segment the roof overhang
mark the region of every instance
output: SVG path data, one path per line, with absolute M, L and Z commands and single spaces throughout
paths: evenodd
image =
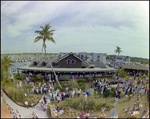
M 96 67 L 94 68 L 55 68 L 53 69 L 57 72 L 94 72 L 107 71 L 105 72 L 110 71 L 118 71 L 116 69 L 108 67 L 104 68 L 100 68 Z M 28 65 L 24 65 L 26 66 L 23 66 L 16 69 L 25 70 L 40 71 L 52 71 L 52 68 L 37 67 L 29 67 Z

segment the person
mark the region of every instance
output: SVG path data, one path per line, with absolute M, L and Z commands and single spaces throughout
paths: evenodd
M 59 106 L 57 104 L 56 107 L 57 112 L 59 112 Z
M 44 95 L 43 99 L 46 105 L 46 99 L 47 99 Z
M 105 108 L 103 108 L 105 107 L 101 108 L 101 114 L 104 114 Z
M 86 118 L 87 119 L 89 118 L 90 113 L 88 111 L 85 116 Z
M 141 116 L 142 117 L 145 115 L 148 110 L 147 107 L 143 112 Z
M 13 74 L 11 77 L 11 81 L 13 82 Z
M 50 95 L 50 101 L 53 97 L 53 94 L 51 90 Z
M 63 93 L 61 94 L 62 100 L 64 100 L 64 94 Z
M 34 107 L 33 103 L 31 103 L 32 109 Z
M 39 91 L 37 86 L 36 91 L 37 95 L 39 95 Z
M 60 98 L 60 97 L 57 93 L 57 98 L 59 104 Z
M 103 93 L 103 91 L 101 91 L 100 95 L 100 99 L 102 97 Z
M 42 111 L 43 109 L 43 102 L 39 101 L 39 103 L 41 107 Z
M 43 104 L 43 110 L 45 113 L 46 109 L 45 106 Z
M 25 103 L 27 107 L 28 110 L 28 101 L 25 101 Z
M 67 93 L 69 89 L 69 88 L 67 86 L 66 91 Z

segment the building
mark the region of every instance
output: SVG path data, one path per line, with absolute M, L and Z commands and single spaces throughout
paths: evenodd
M 113 68 L 107 67 L 106 67 L 104 63 L 100 62 L 89 62 L 82 59 L 72 52 L 65 55 L 59 59 L 55 59 L 51 60 L 51 63 L 55 71 L 59 78 L 60 80 L 61 78 L 61 76 L 66 75 L 70 77 L 75 76 L 85 78 L 89 76 L 98 77 L 112 77 L 112 76 L 117 70 Z M 54 76 L 51 66 L 47 60 L 43 58 L 39 58 L 41 59 L 33 60 L 29 66 L 27 65 L 17 68 L 18 72 L 20 71 L 18 70 L 22 70 L 23 73 L 27 74 L 32 73 L 34 76 L 38 74 L 39 73 L 43 75 L 44 76 L 50 74 L 51 78 L 54 79 L 55 79 Z
M 120 62 L 130 62 L 130 56 L 119 56 L 115 55 L 114 54 L 113 61 Z
M 75 54 L 80 58 L 83 60 L 90 62 L 91 62 L 92 59 L 93 61 L 94 62 L 98 62 L 96 61 L 104 63 L 106 66 L 106 58 L 107 54 L 105 53 L 88 53 L 84 52 L 80 52 L 78 53 L 73 53 Z M 67 54 L 69 53 L 64 53 L 60 52 L 60 56 L 62 57 Z
M 149 70 L 149 67 L 137 65 L 124 65 L 123 67 L 125 71 L 130 72 L 133 74 L 139 73 L 143 73 L 148 74 Z

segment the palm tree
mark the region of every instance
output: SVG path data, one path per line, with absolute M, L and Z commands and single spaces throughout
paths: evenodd
M 51 63 L 50 59 L 48 59 L 46 52 L 46 40 L 50 41 L 54 43 L 55 43 L 55 41 L 52 36 L 53 36 L 54 33 L 52 33 L 56 30 L 48 30 L 51 28 L 50 24 L 46 24 L 44 27 L 42 26 L 39 27 L 43 29 L 40 31 L 41 30 L 37 30 L 34 32 L 39 34 L 40 35 L 36 37 L 34 41 L 34 43 L 35 43 L 42 39 L 43 41 L 42 49 L 42 53 L 43 53 L 43 49 L 44 49 L 46 58 L 47 58 L 51 67 L 53 72 L 54 72 L 55 77 L 60 87 L 61 88 L 62 88 L 58 80 L 58 78 L 55 72 Z
M 13 64 L 14 62 L 6 55 L 2 57 L 1 62 L 1 70 L 2 68 L 1 73 L 1 78 L 3 81 L 3 79 L 6 75 L 7 80 L 10 75 L 11 75 L 8 71 L 10 67 L 15 66 Z
M 114 52 L 117 53 L 118 53 L 118 58 L 119 56 L 119 55 L 122 51 L 120 47 L 118 46 L 116 46 L 116 48 Z M 118 68 L 119 68 L 119 67 L 118 66 Z
M 119 57 L 119 55 L 122 51 L 120 47 L 118 46 L 116 46 L 116 48 L 114 52 L 119 54 L 118 55 Z
M 117 53 L 118 53 L 118 58 L 119 56 L 119 55 L 122 51 L 120 47 L 118 46 L 116 46 L 116 48 L 114 52 Z
M 85 58 L 85 61 L 86 59 L 86 62 L 89 57 L 87 55 L 83 57 Z

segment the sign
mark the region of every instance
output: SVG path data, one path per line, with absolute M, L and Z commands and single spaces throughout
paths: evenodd
M 115 115 L 117 109 L 111 109 L 109 116 L 111 116 Z

